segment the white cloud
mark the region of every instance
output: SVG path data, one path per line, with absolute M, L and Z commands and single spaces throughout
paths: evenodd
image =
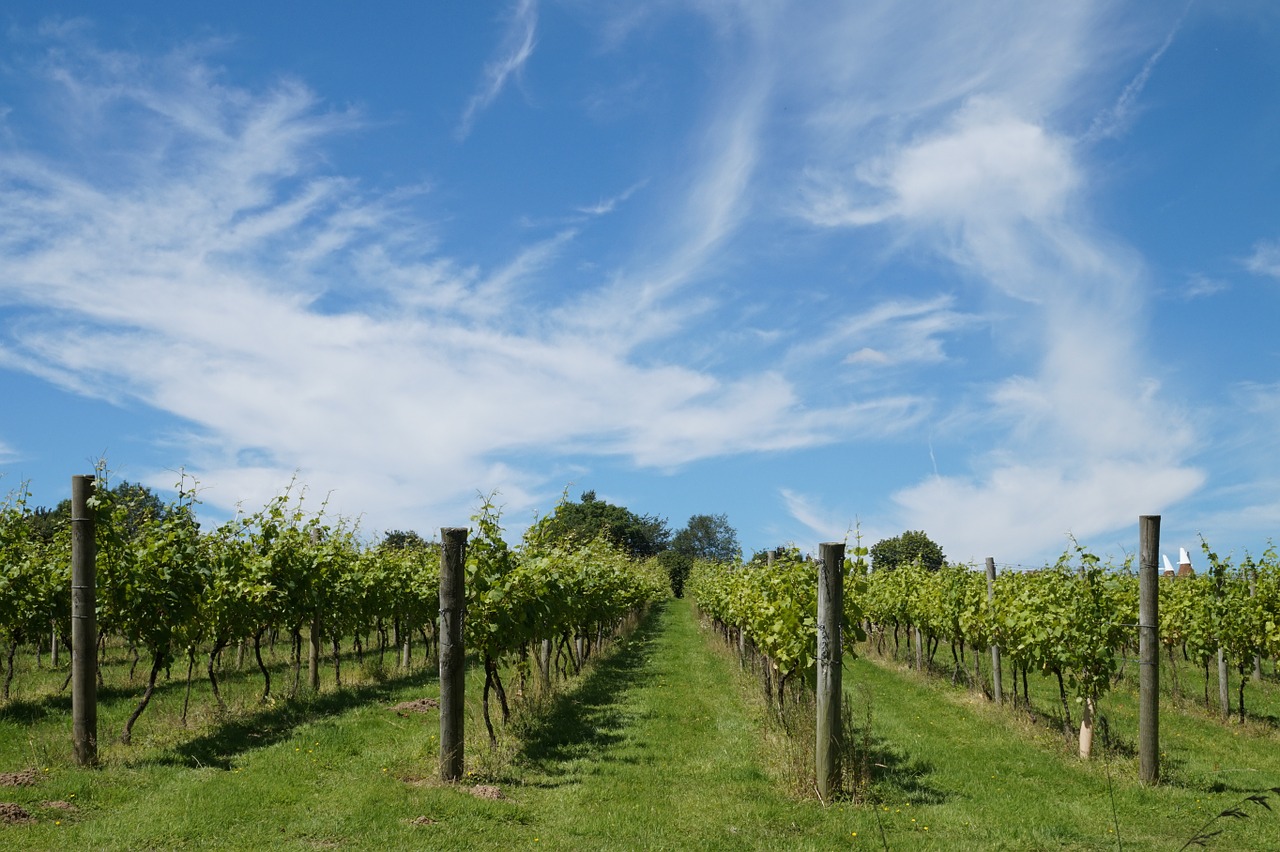
M 1188 300 L 1209 297 L 1230 289 L 1230 285 L 1225 281 L 1207 276 L 1199 273 L 1189 275 L 1181 295 Z
M 955 440 L 981 441 L 968 461 L 976 472 L 969 476 L 934 477 L 896 491 L 894 526 L 927 529 L 955 557 L 981 557 L 1002 546 L 1007 557 L 1042 551 L 1070 530 L 1082 535 L 1116 529 L 1138 514 L 1179 500 L 1203 485 L 1204 473 L 1186 463 L 1197 442 L 1184 414 L 1164 401 L 1142 362 L 1138 308 L 1151 290 L 1135 252 L 1091 228 L 1087 207 L 1088 165 L 1080 148 L 1052 120 L 1074 100 L 1102 46 L 1091 44 L 1099 13 L 1087 3 L 1059 9 L 1059 17 L 989 3 L 981 10 L 955 6 L 934 9 L 936 19 L 911 32 L 920 44 L 901 44 L 894 26 L 867 26 L 900 20 L 887 5 L 857 16 L 865 31 L 832 67 L 865 80 L 884 69 L 896 101 L 874 95 L 815 107 L 814 154 L 793 210 L 800 218 L 822 229 L 878 229 L 896 249 L 922 249 L 951 263 L 960 281 L 977 286 L 989 303 L 999 298 L 1003 317 L 987 319 L 1023 362 L 1017 372 L 990 385 L 982 398 L 964 400 L 940 422 L 966 431 Z M 959 324 L 939 308 L 916 335 L 922 362 L 943 357 L 939 335 Z M 1122 93 L 1108 119 L 1113 130 L 1136 107 L 1144 76 Z M 910 65 L 911 56 L 931 56 L 926 69 L 899 75 L 880 66 L 894 44 L 902 53 L 893 62 Z M 872 339 L 855 361 L 871 362 L 888 353 L 880 339 Z M 989 33 L 976 31 L 998 8 L 1011 14 Z M 1149 74 L 1168 39 L 1143 72 Z
M 1280 240 L 1264 240 L 1255 244 L 1253 253 L 1245 262 L 1246 267 L 1253 273 L 1280 279 Z
M 95 104 L 78 132 L 108 134 L 120 112 L 135 114 L 138 137 L 114 154 L 119 168 L 110 176 L 18 150 L 0 154 L 0 301 L 23 309 L 0 340 L 0 358 L 77 392 L 140 400 L 191 423 L 190 433 L 170 436 L 213 505 L 261 501 L 287 483 L 295 470 L 319 492 L 334 489 L 334 509 L 374 511 L 389 525 L 420 526 L 426 511 L 452 511 L 496 487 L 517 510 L 535 499 L 556 459 L 572 452 L 625 457 L 664 469 L 707 456 L 808 446 L 862 434 L 879 434 L 919 415 L 914 399 L 867 400 L 830 409 L 807 408 L 779 372 L 745 373 L 732 380 L 633 354 L 637 342 L 677 334 L 689 308 L 663 299 L 710 258 L 733 225 L 755 161 L 752 129 L 759 103 L 749 97 L 715 126 L 705 157 L 717 165 L 689 191 L 689 228 L 650 275 L 635 275 L 560 303 L 510 311 L 576 238 L 570 229 L 491 264 L 467 264 L 443 252 L 391 195 L 367 199 L 358 183 L 319 171 L 325 139 L 356 124 L 352 116 L 325 114 L 312 93 L 292 82 L 263 94 L 213 84 L 199 68 L 178 74 L 170 56 L 162 61 L 51 69 L 62 87 Z M 526 468 L 513 461 L 529 453 L 542 459 Z
M 855 524 L 854 519 L 841 517 L 819 505 L 820 501 L 812 497 L 788 488 L 784 488 L 779 491 L 789 515 L 814 534 L 816 542 L 843 541 Z M 816 551 L 816 544 L 810 546 L 811 550 Z
M 978 562 L 990 555 L 1000 561 L 1022 560 L 1039 555 L 1046 558 L 1066 548 L 1070 534 L 1087 545 L 1091 538 L 1110 533 L 1127 523 L 1135 524 L 1140 514 L 1157 514 L 1204 484 L 1204 475 L 1195 469 L 1130 461 L 1094 461 L 1083 459 L 1077 464 L 1047 462 L 1043 464 L 996 463 L 990 471 L 971 478 L 934 477 L 893 495 L 911 526 L 916 521 L 941 545 L 951 561 Z
M 633 184 L 620 193 L 612 197 L 600 200 L 593 204 L 576 208 L 580 213 L 592 216 L 601 216 L 611 213 L 620 205 L 626 202 L 633 195 L 648 184 L 648 180 L 642 180 Z
M 503 90 L 511 77 L 518 76 L 533 54 L 536 43 L 538 8 L 537 0 L 517 0 L 496 58 L 486 66 L 480 87 L 467 104 L 459 124 L 457 135 L 459 139 L 465 139 L 470 133 L 478 114 L 488 108 Z
M 892 299 L 878 303 L 859 313 L 841 317 L 823 333 L 792 348 L 789 353 L 789 361 L 802 362 L 844 353 L 840 363 L 870 367 L 934 364 L 948 360 L 943 346 L 945 337 L 976 325 L 980 318 L 953 310 L 954 297 L 943 295 L 927 300 Z
M 1165 39 L 1153 53 L 1149 56 L 1133 79 L 1126 85 L 1113 105 L 1096 117 L 1085 137 L 1088 142 L 1120 135 L 1128 128 L 1138 107 L 1138 100 L 1150 79 L 1158 63 L 1174 42 L 1176 36 L 1190 7 L 1189 2 L 1180 17 L 1176 20 Z

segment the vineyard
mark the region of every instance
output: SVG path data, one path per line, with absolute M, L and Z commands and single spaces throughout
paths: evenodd
M 321 666 L 332 662 L 335 686 L 342 687 L 341 642 L 349 636 L 357 661 L 394 647 L 407 666 L 416 632 L 427 655 L 433 653 L 439 619 L 439 545 L 425 542 L 375 547 L 363 546 L 349 522 L 325 523 L 323 512 L 308 513 L 290 488 L 257 512 L 240 516 L 205 534 L 196 523 L 192 493 L 180 487 L 177 502 L 160 510 L 101 486 L 91 508 L 96 516 L 98 648 L 113 638 L 125 642 L 133 655 L 145 654 L 149 671 L 145 691 L 119 737 L 127 744 L 155 689 L 159 674 L 184 661 L 189 682 L 199 656 L 215 702 L 225 710 L 217 674 L 227 650 L 235 646 L 239 661 L 250 650 L 262 678 L 261 702 L 273 699 L 271 670 L 263 661 L 263 643 L 287 639 L 292 666 L 287 696 L 298 696 L 305 643 L 310 690 L 318 690 Z M 635 563 L 609 541 L 546 541 L 535 524 L 517 554 L 506 545 L 495 509 L 486 501 L 478 512 L 466 570 L 466 647 L 478 655 L 485 670 L 484 717 L 492 739 L 489 694 L 497 694 L 504 720 L 511 715 L 498 662 L 512 661 L 522 681 L 536 669 L 543 683 L 579 670 L 593 649 L 649 604 L 670 593 L 666 576 L 653 564 Z M 46 640 L 52 660 L 71 644 L 70 529 L 65 526 L 42 538 L 34 535 L 22 494 L 0 510 L 0 633 L 7 651 L 3 698 L 9 698 L 17 649 L 28 642 L 38 650 Z
M 433 708 L 441 694 L 440 544 L 415 539 L 362 542 L 355 524 L 310 509 L 296 488 L 209 531 L 199 527 L 192 487 L 163 507 L 99 486 L 92 501 L 97 565 L 97 676 L 103 704 L 101 769 L 77 770 L 70 762 L 66 659 L 72 630 L 70 528 L 36 524 L 21 492 L 0 509 L 0 639 L 5 657 L 0 777 L 61 784 L 87 811 L 44 811 L 0 829 L 27 832 L 19 846 L 55 847 L 55 829 L 76 829 L 99 845 L 186 846 L 185 835 L 154 826 L 112 827 L 114 810 L 135 799 L 98 786 L 141 784 L 189 800 L 214 771 L 231 801 L 212 810 L 254 809 L 245 797 L 275 802 L 303 826 L 302 801 L 385 814 L 386 825 L 315 829 L 279 828 L 302 845 L 403 846 L 414 831 L 435 831 L 433 843 L 508 848 L 505 825 L 526 845 L 546 845 L 554 826 L 561 848 L 703 847 L 818 848 L 849 842 L 882 848 L 1117 848 L 1166 848 L 1174 838 L 1214 841 L 1217 809 L 1244 808 L 1225 848 L 1274 848 L 1280 832 L 1265 813 L 1280 781 L 1280 692 L 1273 662 L 1280 654 L 1280 565 L 1274 551 L 1232 562 L 1204 546 L 1206 572 L 1159 580 L 1164 784 L 1152 789 L 1137 783 L 1135 763 L 1138 578 L 1131 565 L 1108 565 L 1079 546 L 1042 570 L 986 573 L 961 564 L 874 571 L 859 543 L 843 562 L 842 630 L 848 738 L 843 794 L 836 803 L 812 797 L 813 699 L 819 650 L 817 564 L 794 548 L 763 554 L 747 563 L 698 562 L 683 587 L 688 600 L 672 601 L 669 575 L 655 559 L 638 560 L 607 539 L 558 538 L 537 522 L 514 547 L 504 540 L 499 513 L 487 499 L 471 521 L 464 571 L 468 733 L 467 782 L 496 800 L 463 804 L 438 779 Z M 1011 779 L 1045 798 L 1079 795 L 1091 805 L 1072 820 L 1029 806 L 1005 785 Z M 723 813 L 691 836 L 667 825 L 659 809 L 685 814 Z M 256 816 L 239 840 L 195 845 L 255 846 L 267 838 Z M 383 789 L 385 802 L 328 786 Z M 165 819 L 184 826 L 195 818 L 164 807 Z M 246 793 L 242 771 L 266 786 Z
M 988 588 L 988 576 L 965 565 L 945 565 L 935 572 L 910 563 L 888 571 L 870 571 L 860 547 L 846 563 L 846 650 L 857 654 L 865 641 L 876 655 L 906 656 L 916 669 L 948 669 L 952 683 L 963 680 L 999 700 L 990 668 L 985 682 L 982 659 L 991 646 L 998 646 L 1010 671 L 1013 703 L 1029 702 L 1028 674 L 1053 678 L 1070 736 L 1072 697 L 1084 710 L 1082 739 L 1087 739 L 1096 707 L 1128 660 L 1137 658 L 1138 578 L 1129 565 L 1108 565 L 1079 546 L 1042 570 L 1001 573 Z M 1236 672 L 1236 711 L 1242 723 L 1246 718 L 1245 687 L 1252 677 L 1262 680 L 1262 660 L 1280 657 L 1280 565 L 1274 549 L 1234 565 L 1204 545 L 1210 570 L 1200 575 L 1163 578 L 1159 586 L 1159 640 L 1167 658 L 1171 698 L 1181 698 L 1189 680 L 1203 672 L 1205 703 L 1210 703 L 1210 678 L 1222 675 L 1219 707 L 1224 718 L 1232 711 L 1226 690 L 1228 670 Z M 763 676 L 779 689 L 812 666 L 816 653 L 815 608 L 818 568 L 796 551 L 783 552 L 772 562 L 739 566 L 700 564 L 689 581 L 690 595 L 728 637 L 731 633 L 764 657 Z M 945 644 L 950 658 L 938 661 L 939 648 Z

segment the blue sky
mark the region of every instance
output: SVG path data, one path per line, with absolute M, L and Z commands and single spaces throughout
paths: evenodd
M 119 476 L 167 490 L 181 468 L 198 478 L 206 517 L 258 506 L 293 478 L 369 531 L 458 525 L 494 489 L 514 533 L 568 492 L 587 490 L 680 527 L 692 513 L 727 513 L 746 550 L 841 539 L 856 522 L 868 540 L 924 528 L 953 559 L 1033 565 L 1078 542 L 1116 557 L 1135 550 L 1139 514 L 1162 514 L 1164 551 L 1197 550 L 1200 532 L 1221 552 L 1259 552 L 1280 529 L 1280 337 L 1280 8 L 1273 3 L 677 2 L 382 3 L 361 12 L 339 2 L 82 4 L 15 1 L 0 14 L 0 491 L 29 482 L 36 503 L 53 504 L 103 454 Z

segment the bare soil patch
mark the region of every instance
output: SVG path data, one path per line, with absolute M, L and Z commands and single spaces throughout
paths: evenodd
M 471 789 L 472 795 L 478 798 L 492 800 L 500 800 L 506 797 L 498 787 L 490 785 L 477 785 Z
M 0 824 L 15 824 L 33 822 L 33 817 L 25 809 L 14 803 L 0 802 Z
M 428 697 L 424 697 L 413 701 L 402 702 L 391 708 L 399 715 L 403 716 L 413 713 L 426 713 L 439 708 L 439 704 L 438 700 Z
M 19 772 L 0 773 L 0 787 L 9 787 L 32 786 L 38 783 L 40 778 L 40 774 L 36 768 L 30 768 Z

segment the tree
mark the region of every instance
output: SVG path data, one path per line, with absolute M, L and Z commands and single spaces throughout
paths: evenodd
M 430 545 L 417 531 L 393 530 L 385 533 L 384 537 L 378 548 L 383 550 L 426 550 Z
M 696 559 L 722 563 L 738 561 L 741 554 L 736 532 L 724 514 L 716 515 L 698 514 L 690 517 L 686 526 L 675 534 L 671 541 L 670 549 L 662 553 L 659 557 L 670 578 L 673 594 L 677 597 L 682 597 L 684 584 Z
M 556 541 L 574 539 L 581 543 L 589 542 L 602 534 L 612 543 L 636 558 L 654 556 L 668 548 L 671 541 L 666 519 L 648 515 L 638 515 L 628 509 L 597 499 L 594 491 L 585 491 L 578 502 L 562 501 L 553 513 L 537 522 L 537 535 L 545 541 Z
M 677 552 L 698 559 L 719 562 L 728 562 L 737 560 L 740 556 L 740 547 L 735 529 L 731 526 L 725 514 L 716 515 L 698 514 L 690 517 L 688 524 L 673 537 L 670 547 Z
M 121 532 L 130 540 L 136 539 L 145 524 L 152 520 L 163 521 L 172 509 L 148 486 L 123 480 L 116 485 L 104 488 L 97 492 L 101 498 L 123 507 L 124 515 L 118 520 L 121 525 Z M 59 532 L 70 528 L 71 500 L 67 498 L 59 502 L 55 508 L 37 507 L 27 517 L 35 538 L 47 542 L 52 541 Z
M 880 541 L 870 549 L 874 570 L 890 570 L 918 559 L 922 567 L 929 571 L 938 571 L 946 562 L 945 556 L 940 546 L 935 543 L 922 531 L 907 531 L 898 536 Z

